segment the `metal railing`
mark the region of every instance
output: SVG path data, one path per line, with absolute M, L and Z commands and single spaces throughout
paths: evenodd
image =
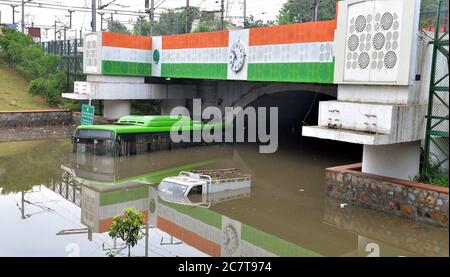
M 431 73 L 427 114 L 426 119 L 426 134 L 424 150 L 424 161 L 422 171 L 422 176 L 429 176 L 435 174 L 432 168 L 439 168 L 449 161 L 448 143 L 449 135 L 449 39 L 448 16 L 448 11 L 442 11 L 443 0 L 440 0 L 435 18 L 436 18 L 434 29 L 429 31 L 434 31 L 434 39 L 430 42 L 433 46 L 433 51 Z M 448 172 L 442 172 L 445 174 L 448 182 Z M 435 176 L 438 177 L 446 177 L 442 176 Z

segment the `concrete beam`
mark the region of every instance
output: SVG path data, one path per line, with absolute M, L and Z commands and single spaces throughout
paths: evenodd
M 74 89 L 74 93 L 66 93 L 62 94 L 62 97 L 71 99 L 80 100 L 92 99 L 93 100 L 124 100 L 141 99 L 139 100 L 150 99 L 160 100 L 169 99 L 192 99 L 196 97 L 197 91 L 197 87 L 193 85 L 163 84 L 128 83 L 124 82 L 75 82 Z

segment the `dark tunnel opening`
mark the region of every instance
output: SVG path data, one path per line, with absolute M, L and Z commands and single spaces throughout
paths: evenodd
M 336 98 L 328 95 L 313 92 L 303 91 L 293 91 L 289 92 L 282 92 L 263 96 L 248 105 L 255 108 L 262 107 L 278 107 L 278 132 L 279 148 L 284 149 L 306 148 L 312 151 L 316 150 L 325 151 L 329 150 L 335 153 L 340 154 L 350 155 L 356 162 L 361 161 L 362 155 L 362 145 L 353 144 L 307 137 L 302 137 L 302 128 L 305 124 L 313 126 L 318 124 L 319 102 L 322 101 L 336 100 Z M 267 114 L 270 112 L 267 109 Z

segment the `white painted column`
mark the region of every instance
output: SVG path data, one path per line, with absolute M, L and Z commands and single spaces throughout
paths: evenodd
M 420 166 L 420 141 L 386 145 L 364 145 L 362 171 L 366 173 L 408 180 L 411 180 L 418 175 Z
M 131 111 L 131 102 L 128 100 L 105 100 L 103 101 L 104 105 L 104 117 L 105 117 L 109 119 L 117 119 L 123 116 L 130 115 Z
M 176 107 L 186 107 L 186 100 L 184 99 L 172 99 L 168 100 L 162 100 L 161 103 L 161 115 L 170 115 L 172 109 Z M 188 113 L 187 116 L 189 116 Z

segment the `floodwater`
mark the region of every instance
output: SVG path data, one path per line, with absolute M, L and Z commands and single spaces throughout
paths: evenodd
M 341 209 L 339 203 L 325 197 L 325 167 L 360 161 L 361 148 L 332 142 L 306 140 L 294 145 L 282 145 L 275 154 L 259 154 L 257 145 L 217 145 L 159 152 L 117 159 L 72 154 L 70 140 L 0 142 L 0 256 L 105 256 L 109 254 L 125 256 L 129 253 L 122 242 L 112 240 L 107 234 L 113 217 L 128 207 L 134 207 L 144 214 L 147 224 L 140 241 L 131 251 L 132 256 L 449 256 L 448 230 L 438 227 L 425 225 L 361 208 L 350 206 Z M 253 176 L 251 189 L 215 195 L 201 200 L 206 204 L 199 207 L 165 201 L 157 193 L 155 186 L 161 178 L 178 174 L 181 170 L 227 168 L 234 167 Z

